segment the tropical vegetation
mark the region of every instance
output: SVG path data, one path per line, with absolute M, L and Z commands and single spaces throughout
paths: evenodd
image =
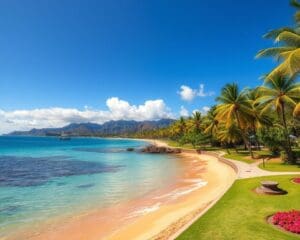
M 195 148 L 220 147 L 237 149 L 235 150 L 239 152 L 240 146 L 244 146 L 244 149 L 248 151 L 250 157 L 254 159 L 257 152 L 263 147 L 270 149 L 270 155 L 275 156 L 281 155 L 283 162 L 290 164 L 296 164 L 299 157 L 296 152 L 300 133 L 300 85 L 298 76 L 300 72 L 300 4 L 295 0 L 290 3 L 296 8 L 295 21 L 295 26 L 291 27 L 285 27 L 270 31 L 264 37 L 268 39 L 274 39 L 276 43 L 275 47 L 264 49 L 258 52 L 257 57 L 274 57 L 278 61 L 278 65 L 263 77 L 262 85 L 252 88 L 247 88 L 241 89 L 236 82 L 227 84 L 221 89 L 221 93 L 216 99 L 216 104 L 206 113 L 194 112 L 191 116 L 186 118 L 182 117 L 168 127 L 135 134 L 138 137 L 161 138 L 170 139 L 182 146 L 191 145 Z

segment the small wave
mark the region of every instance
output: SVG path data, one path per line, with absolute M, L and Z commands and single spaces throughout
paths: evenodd
M 159 201 L 158 203 L 154 204 L 154 205 L 141 208 L 131 213 L 127 218 L 137 217 L 138 216 L 143 215 L 156 211 L 160 208 L 161 204 Z
M 154 198 L 154 199 L 158 199 L 169 198 L 172 200 L 175 200 L 181 196 L 188 194 L 198 189 L 207 185 L 207 182 L 202 180 L 203 179 L 186 179 L 188 180 L 184 180 L 184 182 L 188 182 L 195 183 L 190 186 L 191 187 L 180 188 L 175 190 L 171 192 Z

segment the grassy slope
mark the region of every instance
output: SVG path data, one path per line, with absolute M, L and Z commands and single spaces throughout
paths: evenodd
M 268 177 L 249 179 L 237 180 L 232 187 L 215 206 L 208 211 L 204 216 L 199 219 L 178 238 L 178 240 L 203 240 L 207 239 L 220 240 L 279 240 L 299 240 L 300 237 L 281 232 L 272 226 L 266 223 L 265 218 L 277 211 L 295 209 L 300 209 L 300 186 L 290 182 L 291 176 L 277 176 L 273 177 Z M 278 181 L 281 187 L 289 192 L 287 195 L 277 196 L 258 195 L 252 191 L 259 183 L 262 179 L 269 179 Z

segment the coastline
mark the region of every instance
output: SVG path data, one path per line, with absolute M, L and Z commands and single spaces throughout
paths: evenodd
M 111 236 L 106 239 L 110 240 L 127 239 L 143 240 L 147 239 L 156 240 L 161 240 L 174 239 L 189 226 L 199 217 L 205 213 L 214 203 L 218 201 L 231 186 L 237 177 L 235 170 L 230 166 L 225 163 L 221 162 L 215 157 L 203 154 L 200 155 L 195 152 L 190 151 L 186 152 L 183 151 L 180 156 L 184 158 L 191 158 L 198 161 L 206 161 L 206 169 L 205 173 L 201 174 L 201 178 L 208 183 L 199 189 L 190 193 L 178 202 L 164 206 L 156 211 L 143 216 L 133 223 L 127 225 Z M 169 145 L 165 142 L 160 140 L 148 140 L 148 141 L 157 145 L 166 147 Z
M 113 240 L 126 239 L 139 239 L 143 240 L 150 239 L 173 239 L 197 218 L 212 206 L 228 189 L 232 184 L 236 178 L 236 173 L 231 167 L 224 163 L 218 161 L 217 157 L 202 154 L 200 155 L 193 151 L 189 150 L 183 150 L 183 152 L 174 156 L 181 158 L 183 170 L 183 180 L 187 180 L 186 183 L 176 184 L 170 189 L 159 190 L 153 194 L 147 195 L 144 199 L 126 203 L 124 206 L 114 206 L 108 209 L 97 210 L 77 215 L 69 221 L 58 221 L 53 225 L 46 225 L 33 235 L 29 232 L 21 236 L 27 239 L 37 240 L 46 239 L 52 240 L 107 239 Z M 133 205 L 135 212 L 143 212 L 132 218 L 120 218 L 126 216 L 119 214 L 131 209 Z M 164 142 L 159 140 L 145 139 L 135 139 L 140 141 L 144 141 L 161 146 L 169 146 Z M 109 222 L 103 221 L 102 216 L 106 215 L 111 217 Z M 180 197 L 172 199 L 174 192 L 176 196 L 179 192 Z M 11 239 L 21 239 L 19 235 Z M 141 210 L 137 211 L 137 205 Z M 163 200 L 165 195 L 167 200 Z M 156 197 L 158 200 L 153 201 Z

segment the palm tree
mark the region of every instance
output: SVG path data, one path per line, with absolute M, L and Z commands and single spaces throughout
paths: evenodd
M 186 129 L 186 122 L 184 118 L 185 117 L 180 117 L 179 121 L 179 125 L 177 126 L 179 126 L 180 134 L 183 135 L 185 133 Z
M 260 150 L 260 144 L 257 135 L 257 129 L 261 128 L 263 126 L 271 126 L 273 125 L 272 120 L 272 118 L 269 113 L 263 112 L 262 109 L 261 105 L 257 102 L 257 100 L 260 96 L 259 88 L 255 88 L 253 89 L 249 89 L 247 95 L 247 97 L 251 106 L 252 110 L 252 118 L 250 123 L 252 132 L 256 142 L 259 150 Z
M 295 27 L 284 27 L 279 29 L 273 30 L 264 35 L 265 38 L 271 39 L 275 39 L 275 42 L 280 44 L 276 47 L 269 48 L 259 51 L 256 57 L 260 58 L 261 57 L 274 57 L 279 61 L 283 61 L 269 74 L 267 79 L 272 78 L 277 74 L 282 75 L 287 75 L 292 76 L 300 72 L 300 3 L 296 0 L 292 0 L 291 5 L 295 7 L 297 11 L 294 18 L 296 23 Z
M 216 132 L 219 121 L 216 118 L 216 114 L 215 109 L 216 111 L 216 106 L 213 106 L 207 113 L 203 121 L 205 127 L 204 132 L 206 134 L 210 134 L 212 137 Z
M 253 118 L 251 105 L 247 97 L 247 91 L 244 90 L 240 92 L 237 84 L 233 83 L 234 84 L 228 84 L 224 87 L 223 87 L 221 91 L 221 95 L 216 99 L 220 103 L 216 109 L 216 119 L 220 122 L 225 122 L 225 127 L 229 128 L 235 123 L 236 123 L 241 132 L 241 136 L 244 142 L 250 153 L 253 159 L 253 155 L 250 143 L 247 137 L 246 133 L 249 127 L 249 124 Z
M 263 113 L 270 110 L 276 110 L 279 118 L 285 131 L 286 142 L 287 142 L 286 150 L 288 158 L 288 161 L 293 162 L 294 158 L 292 152 L 287 123 L 287 118 L 286 113 L 292 109 L 294 109 L 300 100 L 300 84 L 296 82 L 295 77 L 287 77 L 278 75 L 274 75 L 270 80 L 265 82 L 265 86 L 259 88 L 261 95 L 256 101 L 261 104 L 262 108 L 261 112 Z
M 196 133 L 200 133 L 201 129 L 200 127 L 202 120 L 201 113 L 198 111 L 197 111 L 193 113 L 192 117 L 192 121 L 193 127 Z
M 220 128 L 217 134 L 217 138 L 222 142 L 228 144 L 232 144 L 234 145 L 242 140 L 241 135 L 241 130 L 238 128 L 236 123 L 235 123 L 228 127 L 227 127 L 223 124 L 221 124 Z M 236 152 L 237 150 L 235 146 Z

